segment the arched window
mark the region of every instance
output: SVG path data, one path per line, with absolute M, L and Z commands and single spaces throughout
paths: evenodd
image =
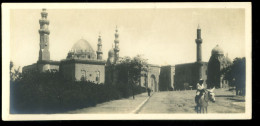
M 86 71 L 85 70 L 81 70 L 81 81 L 85 81 L 87 79 L 86 76 Z

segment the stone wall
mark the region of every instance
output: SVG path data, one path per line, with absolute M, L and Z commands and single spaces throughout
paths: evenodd
M 177 90 L 192 89 L 196 89 L 196 83 L 197 85 L 199 78 L 200 80 L 199 73 L 199 66 L 200 66 L 196 61 L 195 63 L 179 64 L 175 66 L 175 77 L 174 75 L 175 81 L 174 79 L 175 89 Z M 201 68 L 202 72 L 202 77 L 200 78 L 204 79 L 204 86 L 208 86 L 206 85 L 207 75 L 207 63 L 205 62 L 200 63 L 202 64 Z
M 24 66 L 22 71 L 24 72 L 33 71 L 46 72 L 44 71 L 55 69 L 55 70 L 59 70 L 59 66 L 60 62 L 58 61 L 44 60 L 46 61 L 36 61 L 38 62 L 31 65 L 25 66 Z
M 104 83 L 105 81 L 105 66 L 103 65 L 86 64 L 81 64 L 77 63 L 75 65 L 75 77 L 77 81 L 81 80 L 82 78 L 82 76 L 84 76 L 86 80 L 91 81 L 95 83 Z
M 150 65 L 149 67 L 149 71 L 147 76 L 147 80 L 148 84 L 147 86 L 153 90 L 154 92 L 158 92 L 159 90 L 159 79 L 160 71 L 160 67 L 156 65 Z
M 160 71 L 159 82 L 159 90 L 162 91 L 166 91 L 173 90 L 174 88 L 174 83 L 175 67 L 173 66 L 170 65 L 166 66 L 162 66 Z
M 94 82 L 95 83 L 104 83 L 105 81 L 105 61 L 99 60 L 100 61 L 94 60 L 83 60 L 71 59 L 69 60 L 64 60 L 61 62 L 60 69 L 61 72 L 64 77 L 70 79 L 77 81 L 81 81 L 81 80 Z

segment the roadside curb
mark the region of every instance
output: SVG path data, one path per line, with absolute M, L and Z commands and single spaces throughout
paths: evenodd
M 144 104 L 148 102 L 148 101 L 152 96 L 154 93 L 152 93 L 150 97 L 146 98 L 136 109 L 131 112 L 133 114 L 138 114 L 138 113 L 144 105 Z

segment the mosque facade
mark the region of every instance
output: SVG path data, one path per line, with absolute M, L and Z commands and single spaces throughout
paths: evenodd
M 202 50 L 201 46 L 203 39 L 202 41 L 201 34 L 201 29 L 198 25 L 197 32 L 197 37 L 195 40 L 195 41 L 197 45 L 197 52 L 196 54 L 197 58 L 196 62 L 191 63 L 179 64 L 175 65 L 175 77 L 174 75 L 175 80 L 174 80 L 176 90 L 191 89 L 196 89 L 196 85 L 199 80 L 201 79 L 206 80 L 207 78 L 207 62 L 203 62 L 202 59 Z M 205 87 L 207 86 L 205 82 L 205 80 L 203 84 Z
M 214 48 L 212 49 L 211 56 L 208 62 L 203 62 L 202 59 L 202 50 L 201 46 L 203 39 L 202 41 L 201 34 L 201 29 L 198 25 L 197 32 L 197 37 L 195 41 L 197 45 L 197 52 L 196 54 L 197 58 L 196 62 L 190 63 L 180 64 L 176 64 L 175 66 L 174 85 L 175 90 L 196 89 L 197 84 L 200 79 L 204 80 L 203 83 L 204 87 L 209 88 L 214 88 L 212 87 L 219 88 L 226 88 L 230 85 L 229 84 L 228 80 L 224 80 L 223 75 L 220 71 L 232 64 L 232 61 L 226 56 L 224 56 L 224 52 L 218 45 Z
M 120 50 L 119 45 L 119 35 L 118 30 L 116 27 L 115 34 L 114 46 L 109 51 L 107 60 L 103 59 L 102 43 L 102 39 L 99 34 L 97 45 L 97 52 L 93 49 L 88 41 L 84 39 L 81 39 L 76 42 L 68 53 L 66 58 L 60 61 L 56 61 L 50 60 L 50 56 L 49 45 L 50 47 L 49 36 L 50 32 L 48 28 L 49 24 L 49 20 L 47 19 L 48 15 L 46 9 L 43 9 L 41 13 L 41 19 L 39 20 L 40 26 L 39 32 L 40 36 L 40 43 L 39 58 L 37 62 L 31 65 L 25 66 L 23 68 L 23 73 L 28 73 L 34 71 L 44 72 L 50 70 L 55 70 L 60 71 L 63 76 L 68 80 L 83 81 L 90 81 L 100 85 L 101 83 L 108 84 L 114 84 L 118 82 L 118 72 L 115 66 L 116 64 L 120 63 L 120 59 L 122 59 L 119 54 Z M 149 72 L 143 73 L 140 79 L 139 85 L 145 87 L 150 88 L 154 91 L 159 91 L 159 82 L 160 66 L 156 65 L 149 64 Z
M 47 18 L 48 14 L 45 8 L 41 13 L 41 18 L 39 21 L 40 27 L 39 31 L 40 39 L 40 44 L 39 57 L 37 62 L 31 65 L 25 66 L 23 68 L 23 73 L 29 73 L 35 71 L 44 72 L 50 70 L 55 70 L 60 71 L 63 76 L 68 80 L 81 81 L 90 81 L 100 85 L 101 83 L 108 84 L 114 84 L 118 83 L 119 78 L 118 71 L 115 66 L 119 63 L 122 58 L 119 54 L 120 54 L 119 42 L 119 33 L 116 27 L 115 33 L 114 46 L 109 50 L 108 57 L 105 61 L 103 58 L 102 43 L 102 39 L 100 35 L 98 36 L 97 45 L 97 50 L 95 51 L 87 40 L 81 39 L 76 42 L 68 53 L 66 58 L 60 61 L 56 61 L 50 60 L 51 54 L 49 50 L 50 43 L 49 40 L 49 36 L 50 32 L 48 28 L 49 24 L 49 20 Z M 201 48 L 202 41 L 201 34 L 201 30 L 198 26 L 197 33 L 197 38 L 195 41 L 197 45 L 197 61 L 193 63 L 180 64 L 174 65 L 161 66 L 153 64 L 148 64 L 148 71 L 141 71 L 141 76 L 140 80 L 139 85 L 143 87 L 149 88 L 153 91 L 157 92 L 157 91 L 190 89 L 190 88 L 194 89 L 197 82 L 201 78 L 205 80 L 203 85 L 211 87 L 214 86 L 222 88 L 228 86 L 228 83 L 225 79 L 224 81 L 220 71 L 224 68 L 231 64 L 231 61 L 223 55 L 223 50 L 218 46 L 212 50 L 212 55 L 209 62 L 203 62 L 201 57 L 202 53 Z

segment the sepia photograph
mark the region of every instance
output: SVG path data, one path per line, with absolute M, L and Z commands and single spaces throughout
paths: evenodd
M 150 120 L 156 119 L 160 120 L 221 119 L 252 119 L 252 69 L 252 49 L 251 3 L 247 2 L 233 3 L 225 3 L 86 3 L 65 3 L 61 4 L 51 3 L 2 3 L 2 34 L 3 38 L 2 45 L 3 52 L 2 71 L 2 114 L 3 120 L 94 120 L 98 119 L 105 120 L 137 120 L 141 119 Z

